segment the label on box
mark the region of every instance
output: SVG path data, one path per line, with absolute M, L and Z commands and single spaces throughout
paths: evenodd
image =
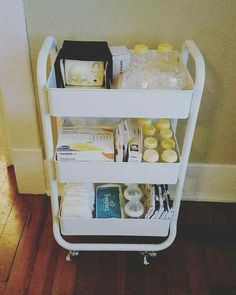
M 97 162 L 101 161 L 110 162 L 110 161 L 114 162 L 114 143 L 113 128 L 84 127 L 63 127 L 60 131 L 58 138 L 57 153 L 57 160 L 66 162 L 71 161 Z
M 120 196 L 120 189 L 117 185 L 117 187 L 98 187 L 96 193 L 96 217 L 99 218 L 121 218 Z

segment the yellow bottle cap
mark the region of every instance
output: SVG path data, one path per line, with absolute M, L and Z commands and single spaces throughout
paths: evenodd
M 144 124 L 143 129 L 144 136 L 153 136 L 155 134 L 156 128 L 152 125 L 145 125 Z
M 144 44 L 137 44 L 139 45 L 135 45 L 134 50 L 136 53 L 144 53 L 148 52 L 149 49 L 148 46 L 147 46 Z
M 149 149 L 153 149 L 157 147 L 157 139 L 153 137 L 146 137 L 144 140 L 144 147 L 148 149 L 151 148 Z
M 169 138 L 170 139 L 163 139 L 161 142 L 161 147 L 165 149 L 174 149 L 175 147 L 175 142 L 174 140 Z
M 161 155 L 161 159 L 165 162 L 169 163 L 173 163 L 177 161 L 178 157 L 176 152 L 173 150 L 170 149 L 168 150 L 163 151 Z
M 153 163 L 158 161 L 159 157 L 159 155 L 157 151 L 153 149 L 148 149 L 144 151 L 143 158 L 144 161 L 147 162 Z
M 142 126 L 145 125 L 151 125 L 152 122 L 151 119 L 147 118 L 141 118 L 139 119 L 138 120 L 138 124 Z
M 168 52 L 172 50 L 173 48 L 173 46 L 171 44 L 167 43 L 162 43 L 158 45 L 158 50 L 162 52 Z
M 172 130 L 167 128 L 164 128 L 160 130 L 160 138 L 163 139 L 171 138 L 173 134 Z
M 170 121 L 167 119 L 161 119 L 157 121 L 156 126 L 157 129 L 170 128 Z

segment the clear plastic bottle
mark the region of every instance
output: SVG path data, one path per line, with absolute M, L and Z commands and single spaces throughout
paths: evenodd
M 143 44 L 139 44 L 135 45 L 135 46 L 133 50 L 132 63 L 133 64 L 138 66 L 147 63 L 149 61 L 150 57 L 149 49 L 147 45 Z
M 141 200 L 143 196 L 143 192 L 142 191 L 138 186 L 139 185 L 131 184 L 124 190 L 124 198 L 128 201 L 129 201 L 133 198 L 139 198 L 137 199 Z
M 125 213 L 127 217 L 132 218 L 141 218 L 143 216 L 144 212 L 144 207 L 139 198 L 140 197 L 132 197 L 126 204 L 124 208 Z
M 159 44 L 158 49 L 158 60 L 164 64 L 162 65 L 168 65 L 168 64 L 172 66 L 177 64 L 177 55 L 176 51 L 173 51 L 173 48 L 171 44 L 167 43 L 161 43 L 163 44 Z
M 185 86 L 185 74 L 180 63 L 179 62 L 179 55 L 177 51 L 173 50 L 173 48 L 171 44 L 165 43 L 163 43 L 158 46 L 157 62 L 157 66 L 161 72 L 159 79 L 160 84 L 160 88 L 167 89 L 183 89 Z

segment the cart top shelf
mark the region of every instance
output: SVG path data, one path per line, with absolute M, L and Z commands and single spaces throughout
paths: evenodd
M 56 88 L 55 73 L 53 69 L 47 84 L 48 97 L 51 116 L 67 116 L 90 117 L 151 117 L 186 118 L 188 117 L 191 104 L 193 92 L 193 82 L 190 90 L 140 90 L 110 89 L 62 88 Z

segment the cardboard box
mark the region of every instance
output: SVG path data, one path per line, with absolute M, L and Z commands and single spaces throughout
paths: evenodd
M 77 127 L 62 127 L 60 131 L 58 136 L 57 153 L 57 161 L 70 162 L 78 161 L 87 162 L 114 162 L 115 157 L 114 152 L 114 143 L 113 128 L 92 127 L 84 127 L 81 126 Z
M 119 74 L 121 74 L 125 71 L 130 67 L 130 53 L 126 46 L 110 46 L 109 48 L 111 52 L 112 56 L 113 64 L 113 78 L 115 79 L 117 78 Z

